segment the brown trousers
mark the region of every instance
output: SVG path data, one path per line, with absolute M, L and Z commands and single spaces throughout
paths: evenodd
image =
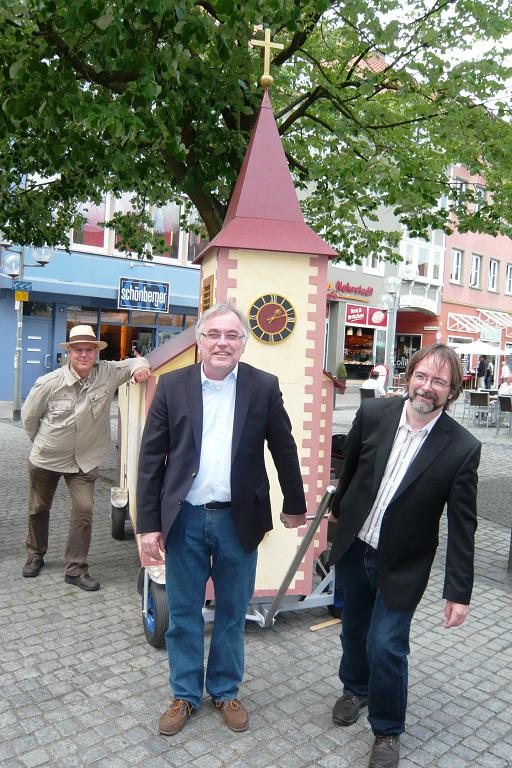
M 77 576 L 88 572 L 87 557 L 91 539 L 94 489 L 95 482 L 99 475 L 99 467 L 95 468 L 89 472 L 67 473 L 56 472 L 35 466 L 28 461 L 30 488 L 28 530 L 26 545 L 28 555 L 45 555 L 48 548 L 49 520 L 52 502 L 59 480 L 63 477 L 70 493 L 72 505 L 67 543 L 64 558 L 66 575 Z

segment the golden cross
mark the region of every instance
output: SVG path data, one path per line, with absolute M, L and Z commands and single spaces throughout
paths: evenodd
M 285 46 L 282 44 L 271 42 L 271 32 L 269 28 L 265 28 L 264 33 L 264 40 L 251 40 L 250 45 L 255 46 L 264 47 L 264 72 L 260 80 L 262 87 L 267 88 L 272 85 L 273 79 L 270 74 L 270 55 L 271 49 L 275 49 L 282 50 Z

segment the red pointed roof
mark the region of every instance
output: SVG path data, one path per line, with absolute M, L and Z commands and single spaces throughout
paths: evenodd
M 236 248 L 336 256 L 336 251 L 314 232 L 304 221 L 268 95 L 265 91 L 260 109 L 227 212 L 222 228 L 195 261 L 201 261 L 203 256 L 212 247 Z

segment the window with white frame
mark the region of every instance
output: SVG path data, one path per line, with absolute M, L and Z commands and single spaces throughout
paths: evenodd
M 451 255 L 451 260 L 450 283 L 461 284 L 462 278 L 463 250 L 453 248 Z
M 362 265 L 362 269 L 364 273 L 379 275 L 384 275 L 384 263 L 376 254 L 371 254 L 363 258 Z
M 469 286 L 473 288 L 481 288 L 481 275 L 482 257 L 477 254 L 472 254 L 471 261 L 471 269 L 470 273 Z
M 455 194 L 456 198 L 460 197 L 467 192 L 467 183 L 465 179 L 456 178 L 454 182 Z
M 488 282 L 488 290 L 495 292 L 498 290 L 498 284 L 499 264 L 498 260 L 494 259 L 489 259 Z
M 508 263 L 506 268 L 505 283 L 505 293 L 509 294 L 510 296 L 512 293 L 512 263 Z
M 108 249 L 108 229 L 102 225 L 107 218 L 107 199 L 105 196 L 99 205 L 90 201 L 82 204 L 79 209 L 79 215 L 83 217 L 83 221 L 75 226 L 71 232 L 70 241 L 71 247 L 75 246 L 79 246 L 80 250 L 89 251 L 103 251 Z
M 434 243 L 434 239 L 432 235 L 431 241 L 427 242 L 421 239 L 415 239 L 403 238 L 400 244 L 400 251 L 404 264 L 412 269 L 419 280 L 423 282 L 440 281 L 442 277 L 441 272 L 444 249 L 444 245 L 440 245 Z
M 475 199 L 474 206 L 474 211 L 478 212 L 486 202 L 487 196 L 486 189 L 481 186 L 475 185 L 474 190 Z
M 164 240 L 167 249 L 162 253 L 155 253 L 154 256 L 164 259 L 178 259 L 180 255 L 180 224 L 181 206 L 178 202 L 172 201 L 161 207 L 155 207 L 153 211 L 154 234 L 161 236 Z

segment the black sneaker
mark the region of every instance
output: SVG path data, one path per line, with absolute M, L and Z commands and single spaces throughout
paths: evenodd
M 343 694 L 336 702 L 332 711 L 332 719 L 335 724 L 345 726 L 351 725 L 357 721 L 361 710 L 367 706 L 367 699 L 359 696 L 352 692 L 347 690 Z
M 35 577 L 39 575 L 41 569 L 44 565 L 44 560 L 41 556 L 37 555 L 29 556 L 23 568 L 22 573 L 23 577 Z

